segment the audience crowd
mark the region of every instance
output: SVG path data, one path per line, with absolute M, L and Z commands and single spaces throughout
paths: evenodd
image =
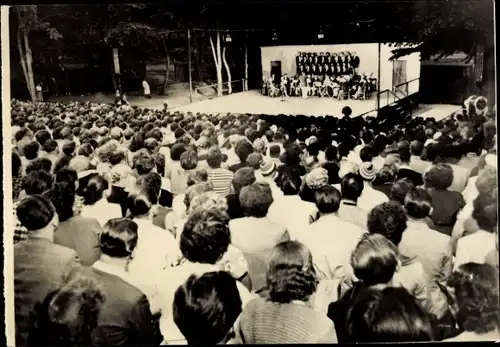
M 423 341 L 475 341 L 500 339 L 499 320 L 496 127 L 494 110 L 480 115 L 466 108 L 446 119 L 353 117 L 348 109 L 343 118 L 238 114 L 197 114 L 93 103 L 36 103 L 11 101 L 12 146 L 12 182 L 16 345 L 111 345 L 402 342 Z

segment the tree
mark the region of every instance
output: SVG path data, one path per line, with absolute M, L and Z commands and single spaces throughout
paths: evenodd
M 227 76 L 228 80 L 228 94 L 232 94 L 232 84 L 231 71 L 229 66 L 227 62 L 226 55 L 226 46 L 224 46 L 222 54 L 223 62 L 226 69 Z
M 46 34 L 51 40 L 57 40 L 62 38 L 61 34 L 47 21 L 43 18 L 39 16 L 37 5 L 19 5 L 11 7 L 15 15 L 16 46 L 19 54 L 19 59 L 28 90 L 32 101 L 36 101 L 37 99 L 35 81 L 33 69 L 33 53 L 31 48 L 30 39 L 31 34 L 35 32 Z
M 214 46 L 213 38 L 212 37 L 211 33 L 209 33 L 209 38 L 216 69 L 217 79 L 217 90 L 218 96 L 222 96 L 223 94 L 223 90 L 222 67 L 221 48 L 220 37 L 220 33 L 218 30 L 216 33 L 216 45 Z

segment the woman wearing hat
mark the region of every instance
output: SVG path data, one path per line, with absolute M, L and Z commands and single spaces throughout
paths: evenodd
M 363 162 L 359 167 L 359 175 L 363 178 L 364 182 L 364 188 L 362 193 L 358 201 L 358 206 L 368 212 L 370 212 L 372 208 L 382 203 L 389 201 L 388 197 L 383 193 L 373 188 L 372 183 L 376 176 L 375 166 L 370 162 Z

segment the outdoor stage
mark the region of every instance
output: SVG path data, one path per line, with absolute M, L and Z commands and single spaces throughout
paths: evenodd
M 364 100 L 344 100 L 340 101 L 336 99 L 324 97 L 310 97 L 306 99 L 299 97 L 290 97 L 282 101 L 280 97 L 273 98 L 262 95 L 259 90 L 251 90 L 209 100 L 203 101 L 175 108 L 177 110 L 186 112 L 225 113 L 235 113 L 268 114 L 273 115 L 281 114 L 292 115 L 316 115 L 314 116 L 326 115 L 338 117 L 342 117 L 341 109 L 345 106 L 349 106 L 353 112 L 353 116 L 357 116 L 365 114 L 376 109 L 376 99 Z M 382 99 L 380 105 L 386 105 L 387 101 Z
M 357 116 L 370 115 L 376 116 L 376 99 L 366 100 L 339 100 L 331 98 L 310 97 L 306 99 L 299 97 L 291 97 L 282 102 L 280 98 L 272 98 L 262 95 L 258 89 L 234 94 L 172 108 L 172 110 L 176 110 L 184 112 L 201 113 L 239 113 L 262 114 L 276 115 L 280 114 L 291 115 L 300 115 L 319 116 L 324 115 L 333 116 L 339 118 L 343 117 L 341 111 L 344 106 L 350 106 L 353 112 L 353 117 Z M 414 116 L 419 116 L 425 118 L 434 118 L 438 121 L 449 116 L 453 113 L 461 108 L 460 106 L 442 104 L 440 105 L 419 105 L 419 109 L 413 112 Z M 389 100 L 385 97 L 381 97 L 380 106 L 383 107 L 395 101 Z M 164 106 L 158 105 L 159 110 Z

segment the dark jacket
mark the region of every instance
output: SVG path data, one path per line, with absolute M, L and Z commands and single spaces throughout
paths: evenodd
M 162 338 L 159 329 L 158 322 L 154 321 L 150 310 L 150 306 L 147 298 L 141 291 L 121 278 L 112 274 L 97 269 L 92 267 L 83 267 L 78 270 L 88 277 L 95 279 L 103 289 L 106 296 L 106 300 L 101 310 L 99 317 L 97 326 L 92 335 L 92 340 L 94 345 L 160 345 Z

